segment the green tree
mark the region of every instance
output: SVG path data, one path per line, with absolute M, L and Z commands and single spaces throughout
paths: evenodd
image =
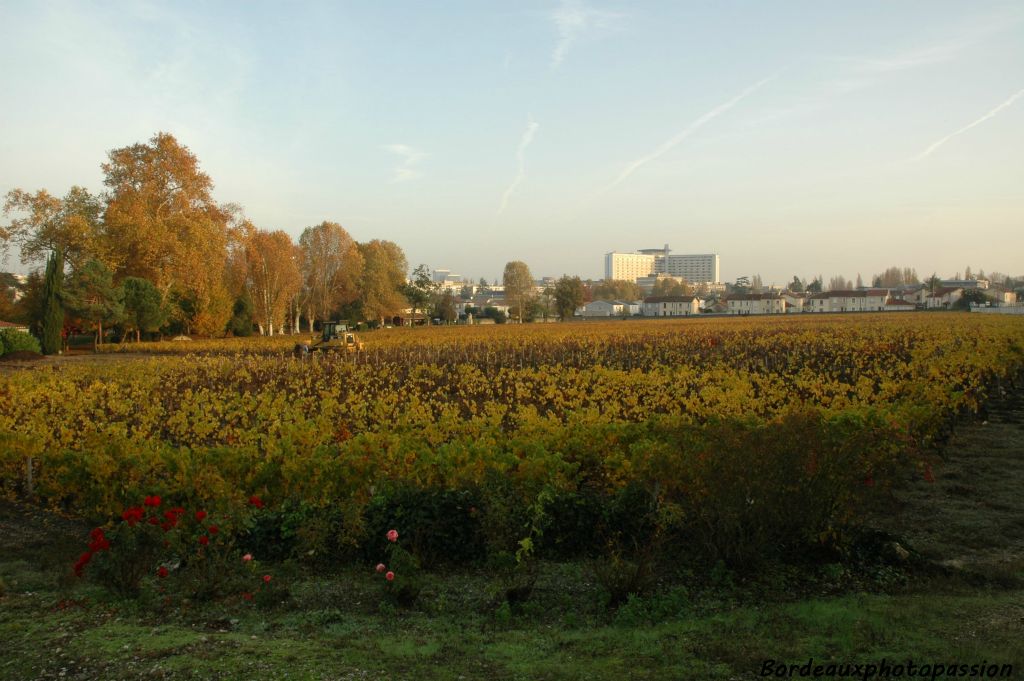
M 813 279 L 811 283 L 807 285 L 806 290 L 809 293 L 821 293 L 823 289 L 823 280 L 821 275 L 819 275 Z
M 241 295 L 237 297 L 233 305 L 233 314 L 228 323 L 228 329 L 235 337 L 247 337 L 252 335 L 254 327 L 254 308 L 250 297 L 247 291 L 243 291 Z
M 967 289 L 962 292 L 961 296 L 952 306 L 953 309 L 966 310 L 970 309 L 971 304 L 984 305 L 989 301 L 982 289 Z
M 789 286 L 789 290 L 795 293 L 799 293 L 804 291 L 804 284 L 798 276 L 794 275 L 793 280 Z
M 506 264 L 503 276 L 503 284 L 505 292 L 505 298 L 511 305 L 511 311 L 515 312 L 520 323 L 522 323 L 527 304 L 533 293 L 534 281 L 528 266 L 523 261 L 511 261 Z
M 48 260 L 44 282 L 43 295 L 40 324 L 41 330 L 41 345 L 44 354 L 58 354 L 62 349 L 62 336 L 64 321 L 64 261 L 62 248 L 57 246 Z
M 113 285 L 113 273 L 99 260 L 90 260 L 72 274 L 68 281 L 64 297 L 65 307 L 76 316 L 93 324 L 96 330 L 94 347 L 103 343 L 104 326 L 120 322 L 123 317 L 123 290 Z
M 556 282 L 554 294 L 555 307 L 559 318 L 563 320 L 572 318 L 576 310 L 584 304 L 584 284 L 578 276 L 571 277 L 563 276 Z
M 455 321 L 458 317 L 455 298 L 451 291 L 447 290 L 436 297 L 432 314 L 434 318 L 441 319 L 444 323 L 449 324 Z
M 411 281 L 403 284 L 401 290 L 410 305 L 414 320 L 417 311 L 424 311 L 433 300 L 435 307 L 439 305 L 442 297 L 436 296 L 437 287 L 432 278 L 430 270 L 426 264 L 421 264 L 412 271 Z M 454 299 L 452 299 L 452 305 L 454 310 Z M 441 317 L 435 313 L 434 317 Z
M 169 315 L 160 293 L 152 282 L 142 278 L 134 277 L 128 277 L 122 283 L 124 312 L 123 319 L 128 331 L 135 331 L 136 342 L 141 341 L 141 334 L 156 332 L 166 323 Z

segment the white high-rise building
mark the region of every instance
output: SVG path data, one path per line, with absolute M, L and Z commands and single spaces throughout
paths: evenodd
M 718 283 L 720 275 L 720 263 L 718 254 L 691 254 L 671 255 L 667 245 L 662 249 L 647 249 L 636 252 L 610 252 L 605 255 L 605 279 L 625 280 L 635 282 L 638 278 L 647 277 L 657 274 L 666 274 L 677 277 L 682 277 L 692 283 Z
M 637 253 L 610 252 L 605 255 L 605 280 L 616 280 L 635 281 L 639 277 L 648 276 L 654 272 L 656 256 L 651 254 Z
M 685 255 L 668 255 L 657 259 L 655 264 L 656 272 L 684 278 L 689 282 L 701 283 L 706 282 L 715 283 L 719 282 L 719 256 L 715 254 L 687 254 Z

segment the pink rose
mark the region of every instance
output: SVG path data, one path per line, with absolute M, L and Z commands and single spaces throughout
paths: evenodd
M 391 542 L 396 542 L 399 536 L 398 531 L 394 529 L 390 529 L 386 535 L 387 539 Z
M 252 560 L 253 560 L 253 555 L 248 553 L 242 556 L 243 563 L 244 562 L 248 562 Z
M 385 576 L 386 580 L 390 582 L 394 580 L 395 576 L 394 572 L 390 571 L 388 571 Z
M 377 573 L 382 573 L 386 570 L 386 566 L 382 563 L 378 563 L 375 569 Z
M 268 575 L 264 575 L 263 578 L 264 583 L 268 583 L 270 582 L 272 578 L 271 575 L 267 574 Z

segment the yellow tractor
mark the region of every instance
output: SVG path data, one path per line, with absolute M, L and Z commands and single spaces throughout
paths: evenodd
M 311 339 L 309 344 L 304 343 L 296 344 L 293 353 L 295 357 L 305 357 L 314 352 L 339 352 L 353 355 L 363 352 L 365 346 L 348 327 L 348 323 L 340 322 L 325 322 L 319 339 L 315 340 Z

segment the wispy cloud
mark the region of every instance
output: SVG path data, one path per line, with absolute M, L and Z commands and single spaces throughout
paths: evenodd
M 750 86 L 734 97 L 710 110 L 702 115 L 650 153 L 634 160 L 625 166 L 616 179 L 609 184 L 603 191 L 607 192 L 627 179 L 631 174 L 644 165 L 660 157 L 692 135 L 705 125 L 732 108 L 767 83 L 776 78 L 778 74 L 773 75 L 761 80 Z
M 421 176 L 420 171 L 416 167 L 421 160 L 426 157 L 426 153 L 405 144 L 389 144 L 382 147 L 385 150 L 401 158 L 401 161 L 394 171 L 392 182 L 400 182 L 414 179 Z
M 603 29 L 609 26 L 622 15 L 617 13 L 587 6 L 582 0 L 561 0 L 558 8 L 551 12 L 550 17 L 559 36 L 551 58 L 551 69 L 557 69 L 561 64 L 575 42 L 588 32 Z
M 501 215 L 506 208 L 510 198 L 518 187 L 525 177 L 525 151 L 532 141 L 539 125 L 531 116 L 528 116 L 528 123 L 521 137 L 516 153 L 516 157 L 518 165 L 518 170 L 515 178 L 503 194 L 497 214 Z
M 1019 98 L 1024 95 L 1024 89 L 1013 94 L 1006 100 L 977 119 L 965 126 L 945 136 L 932 144 L 920 154 L 911 160 L 916 161 L 922 160 L 927 157 L 951 139 L 963 133 L 995 116 L 1003 110 L 1009 107 Z

